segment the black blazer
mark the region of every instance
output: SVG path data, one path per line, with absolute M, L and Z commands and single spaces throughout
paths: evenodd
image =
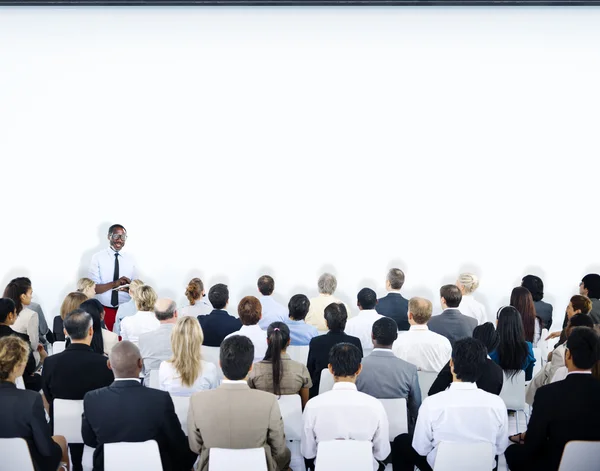
M 329 352 L 334 345 L 345 342 L 353 344 L 358 347 L 362 355 L 363 352 L 361 343 L 359 338 L 345 334 L 344 332 L 332 332 L 330 331 L 326 334 L 320 335 L 311 339 L 309 346 L 309 352 L 307 362 L 307 367 L 312 380 L 313 386 L 310 390 L 309 397 L 314 397 L 318 395 L 321 374 L 322 370 L 328 367 L 329 361 Z
M 552 324 L 553 308 L 552 305 L 541 300 L 534 303 L 537 317 L 541 318 L 542 328 L 543 329 L 545 328 L 549 330 Z
M 63 327 L 64 326 L 62 318 L 59 316 L 55 316 L 54 320 L 53 321 L 53 327 L 52 332 L 54 337 L 54 341 L 65 341 L 65 337 Z
M 219 347 L 226 336 L 239 330 L 242 326 L 241 321 L 233 316 L 229 315 L 227 311 L 223 310 L 215 309 L 210 314 L 198 316 L 197 318 L 202 328 L 204 336 L 203 345 L 208 346 Z
M 155 389 L 143 387 L 139 381 L 133 380 L 115 381 L 112 385 L 87 393 L 84 398 L 84 412 L 82 420 L 82 434 L 85 445 L 95 447 L 93 471 L 104 471 L 103 445 L 107 443 L 128 442 L 141 442 L 149 440 L 156 440 L 160 451 L 163 471 L 190 471 L 197 457 L 189 448 L 188 440 L 182 429 L 169 393 Z
M 23 373 L 23 378 L 26 389 L 34 391 L 40 391 L 42 384 L 41 376 L 38 374 L 34 374 L 36 370 L 36 362 L 30 347 L 30 352 L 24 374 Z M 0 338 L 12 335 L 20 338 L 26 342 L 29 347 L 30 345 L 30 340 L 28 335 L 16 332 L 6 325 L 0 325 Z
M 478 388 L 495 395 L 499 395 L 502 389 L 504 376 L 502 368 L 492 360 L 488 358 L 486 360 L 486 366 L 481 377 L 476 383 Z M 449 361 L 442 369 L 434 382 L 430 388 L 428 395 L 430 396 L 446 390 L 453 380 Z
M 410 327 L 408 320 L 408 300 L 398 293 L 391 293 L 386 296 L 378 300 L 378 303 L 375 308 L 378 313 L 384 316 L 389 317 L 396 321 L 399 331 L 407 331 Z
M 472 337 L 473 330 L 477 327 L 477 320 L 471 317 L 461 314 L 459 310 L 454 308 L 446 309 L 442 314 L 431 317 L 427 325 L 430 330 L 447 338 L 453 346 L 455 341 L 468 337 Z
M 43 403 L 41 395 L 37 392 L 17 389 L 15 384 L 8 382 L 0 382 L 0 438 L 23 438 L 27 442 L 34 465 L 35 471 L 56 471 L 62 456 L 62 451 L 59 445 L 52 440 L 50 428 L 46 421 Z

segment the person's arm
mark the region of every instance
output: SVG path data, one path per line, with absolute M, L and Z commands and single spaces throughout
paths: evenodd
M 31 413 L 31 429 L 35 446 L 40 455 L 46 459 L 55 458 L 57 467 L 62 456 L 62 451 L 59 445 L 52 440 L 50 428 L 46 420 L 42 399 L 40 395 L 37 395 L 35 399 Z
M 383 405 L 379 403 L 378 413 L 379 417 L 379 423 L 372 440 L 373 448 L 373 455 L 376 460 L 381 461 L 385 460 L 389 455 L 391 450 L 390 443 L 388 418 Z
M 530 459 L 543 452 L 547 442 L 547 428 L 548 422 L 553 413 L 547 402 L 547 388 L 539 388 L 534 399 L 535 406 L 532 412 L 527 428 L 527 433 L 525 434 L 524 449 Z
M 428 392 L 428 397 L 438 393 L 446 390 L 452 382 L 452 376 L 449 361 L 442 369 L 433 383 Z
M 195 420 L 194 405 L 194 401 L 190 398 L 187 421 L 188 427 L 188 441 L 190 449 L 196 454 L 200 454 L 202 449 L 203 444 L 203 440 L 200 429 L 197 426 Z
M 123 341 L 129 340 L 128 323 L 129 325 L 128 319 L 130 318 L 124 318 L 120 328 L 121 332 L 121 337 Z
M 422 395 L 419 384 L 418 379 L 418 372 L 415 370 L 410 383 L 407 404 L 409 420 L 408 426 L 409 432 L 413 431 L 415 426 L 422 400 Z
M 98 447 L 98 442 L 97 437 L 86 416 L 86 412 L 89 408 L 89 401 L 87 400 L 88 392 L 84 398 L 84 410 L 82 416 L 82 429 L 81 427 L 82 437 L 85 445 L 94 448 Z
M 508 446 L 509 442 L 508 437 L 508 416 L 507 411 L 504 404 L 502 400 L 499 401 L 503 403 L 502 404 L 497 413 L 499 414 L 500 424 L 496 435 L 495 448 L 495 455 L 499 456 L 503 454 Z
M 42 390 L 45 398 L 50 404 L 53 400 L 53 396 L 51 391 L 50 382 L 52 372 L 52 368 L 48 368 L 48 365 L 42 369 Z
M 269 424 L 267 436 L 267 442 L 270 447 L 272 456 L 277 465 L 277 470 L 287 470 L 289 466 L 291 458 L 291 453 L 286 444 L 283 422 L 277 400 L 273 397 L 272 405 L 270 413 Z
M 191 469 L 197 457 L 197 453 L 192 452 L 182 428 L 178 417 L 176 414 L 172 400 L 168 393 L 164 393 L 164 403 L 162 416 L 165 420 L 161 429 L 166 439 L 167 451 L 172 462 L 179 463 L 181 469 Z
M 305 407 L 309 399 L 309 395 L 310 389 L 309 387 L 304 387 L 300 389 L 299 394 L 300 394 L 302 410 L 304 410 Z
M 420 455 L 426 457 L 433 449 L 433 431 L 431 426 L 432 420 L 431 414 L 429 409 L 427 406 L 429 401 L 425 401 L 420 410 L 413 437 L 412 445 L 415 451 Z
M 302 387 L 299 392 L 301 399 L 302 411 L 305 407 L 309 399 L 310 393 L 310 389 L 313 385 L 311 377 L 309 372 L 306 366 L 302 365 L 302 371 L 301 373 L 303 382 Z
M 36 352 L 39 344 L 39 319 L 38 315 L 34 310 L 27 324 L 27 334 L 29 337 L 32 348 Z
M 301 453 L 303 457 L 310 460 L 315 458 L 317 453 L 317 444 L 314 432 L 314 413 L 309 406 L 304 410 L 303 419 L 303 424 L 301 440 Z

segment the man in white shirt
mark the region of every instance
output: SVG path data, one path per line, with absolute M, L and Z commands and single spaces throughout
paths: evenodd
M 176 303 L 169 299 L 160 299 L 155 303 L 154 314 L 160 325 L 158 329 L 144 333 L 139 335 L 139 347 L 144 363 L 144 373 L 148 376 L 151 370 L 158 370 L 162 361 L 169 360 L 173 355 L 171 343 L 171 335 L 173 328 L 177 321 L 178 317 L 178 313 Z
M 263 360 L 267 350 L 267 336 L 265 331 L 261 329 L 258 324 L 262 316 L 261 303 L 255 296 L 247 296 L 242 299 L 238 305 L 238 313 L 242 326 L 238 331 L 231 333 L 224 338 L 226 339 L 235 335 L 239 335 L 247 337 L 251 340 L 254 346 L 254 363 Z
M 432 314 L 432 304 L 428 299 L 414 297 L 409 300 L 409 319 L 410 329 L 405 332 L 399 332 L 398 339 L 394 342 L 392 350 L 397 357 L 415 365 L 420 371 L 438 372 L 445 366 L 450 359 L 452 350 L 449 340 L 445 337 L 429 330 L 427 324 Z
M 494 456 L 501 455 L 506 450 L 508 443 L 508 417 L 505 403 L 500 397 L 477 388 L 476 382 L 480 377 L 486 365 L 487 351 L 482 342 L 472 338 L 465 338 L 455 343 L 450 364 L 453 380 L 448 390 L 436 394 L 425 399 L 420 409 L 414 435 L 402 434 L 393 441 L 393 471 L 413 471 L 416 465 L 420 471 L 431 471 L 434 466 L 438 445 L 443 441 L 466 443 L 477 443 L 486 442 L 492 444 Z M 494 469 L 496 465 L 495 459 L 490 461 L 488 470 Z
M 121 253 L 127 239 L 127 232 L 121 224 L 113 224 L 108 231 L 109 247 L 93 255 L 89 270 L 89 278 L 94 281 L 97 298 L 104 306 L 105 316 L 104 321 L 108 330 L 112 332 L 118 306 L 129 301 L 130 297 L 126 288 L 118 288 L 124 285 L 128 285 L 136 275 L 136 268 L 133 258 L 128 254 Z
M 382 404 L 378 399 L 358 391 L 355 384 L 357 376 L 361 373 L 361 351 L 355 346 L 346 342 L 334 345 L 330 352 L 330 363 L 327 367 L 333 376 L 335 383 L 332 390 L 315 397 L 308 402 L 304 411 L 301 450 L 303 457 L 309 460 L 316 458 L 319 442 L 331 440 L 359 440 L 372 442 L 374 459 L 382 461 L 388 457 L 390 451 L 388 418 Z M 379 465 L 374 461 L 372 468 L 376 471 Z
M 257 283 L 258 291 L 261 293 L 260 302 L 262 306 L 262 317 L 259 323 L 260 328 L 266 331 L 270 324 L 274 322 L 286 322 L 288 315 L 287 309 L 282 305 L 273 299 L 272 295 L 274 291 L 274 279 L 270 276 L 264 275 L 259 278 Z
M 328 330 L 324 315 L 324 311 L 326 307 L 333 303 L 341 303 L 343 302 L 334 296 L 333 295 L 337 287 L 337 281 L 335 276 L 329 273 L 325 273 L 319 277 L 318 286 L 319 296 L 310 300 L 310 308 L 305 320 L 307 324 L 315 326 L 321 333 Z M 349 318 L 351 317 L 351 312 L 348 306 L 344 303 Z
M 347 321 L 345 332 L 349 335 L 354 336 L 360 339 L 363 350 L 373 350 L 372 333 L 372 329 L 375 322 L 384 316 L 378 314 L 374 307 L 377 305 L 377 295 L 372 289 L 364 288 L 357 294 L 357 305 L 359 309 L 359 315 Z

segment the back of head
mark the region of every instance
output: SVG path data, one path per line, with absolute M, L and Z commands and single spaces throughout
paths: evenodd
M 28 344 L 18 337 L 10 335 L 2 338 L 0 338 L 0 381 L 6 381 L 17 366 L 22 365 L 27 362 L 30 350 Z
M 348 316 L 346 308 L 343 303 L 331 303 L 325 308 L 324 313 L 324 317 L 327 324 L 329 330 L 333 332 L 344 332 Z
M 15 304 L 17 314 L 21 312 L 24 307 L 20 296 L 26 294 L 32 286 L 31 282 L 29 278 L 23 277 L 19 277 L 10 281 L 8 285 L 6 286 L 3 297 L 12 299 Z
M 139 374 L 142 369 L 142 358 L 138 347 L 133 343 L 129 341 L 120 341 L 110 350 L 109 357 L 110 367 L 113 371 L 115 378 L 138 378 Z
M 427 324 L 432 315 L 432 304 L 429 300 L 422 298 L 418 297 L 414 297 L 409 300 L 409 312 L 412 313 L 414 321 L 418 324 L 421 325 Z
M 534 275 L 527 275 L 523 277 L 521 286 L 527 289 L 531 294 L 534 302 L 542 301 L 544 294 L 544 287 L 542 279 Z
M 582 314 L 589 314 L 592 308 L 592 302 L 588 297 L 580 295 L 575 295 L 571 297 L 570 302 L 572 306 L 574 311 L 580 310 Z
M 600 299 L 600 274 L 589 274 L 583 277 L 582 282 L 584 286 L 588 291 L 588 297 L 592 299 Z
M 594 324 L 593 320 L 589 315 L 585 314 L 576 314 L 570 318 L 568 322 L 568 328 L 581 327 L 585 327 L 594 328 Z
M 71 292 L 64 299 L 60 309 L 60 317 L 64 320 L 67 314 L 68 314 L 81 306 L 82 303 L 88 300 L 87 296 L 81 292 Z
M 462 294 L 459 288 L 455 285 L 443 285 L 440 290 L 440 297 L 444 299 L 448 308 L 458 308 L 462 300 Z
M 331 366 L 333 377 L 351 377 L 358 374 L 360 368 L 362 356 L 360 350 L 355 345 L 348 343 L 339 343 L 332 347 L 329 354 L 329 365 Z
M 310 302 L 307 296 L 300 294 L 292 296 L 288 304 L 289 317 L 295 320 L 304 320 L 306 317 L 310 307 Z
M 93 327 L 93 319 L 91 315 L 83 309 L 80 308 L 73 311 L 66 316 L 64 320 L 64 328 L 70 338 L 74 341 L 87 339 L 90 327 Z
M 138 289 L 135 300 L 138 311 L 152 312 L 156 303 L 158 297 L 156 293 L 152 287 L 148 285 L 143 285 Z
M 203 281 L 199 278 L 193 278 L 188 284 L 186 288 L 185 295 L 188 300 L 192 306 L 200 299 L 201 295 L 204 290 Z
M 382 317 L 373 323 L 372 330 L 372 335 L 375 345 L 382 347 L 391 347 L 398 336 L 398 327 L 396 321 L 388 317 Z
M 329 273 L 325 273 L 319 277 L 318 282 L 318 292 L 322 294 L 333 295 L 337 287 L 337 281 L 335 276 Z
M 469 273 L 464 273 L 459 275 L 457 282 L 458 283 L 463 286 L 464 292 L 465 295 L 469 295 L 476 291 L 479 286 L 479 278 L 475 274 Z
M 194 384 L 201 372 L 201 349 L 204 338 L 202 329 L 197 319 L 192 316 L 186 316 L 178 319 L 172 330 L 171 337 L 171 343 L 173 355 L 170 361 L 181 377 L 181 381 L 184 386 L 190 387 Z
M 11 313 L 15 313 L 16 309 L 15 303 L 12 299 L 8 298 L 0 298 L 0 323 L 5 323 L 9 314 Z
M 141 280 L 137 279 L 131 281 L 129 288 L 129 293 L 131 298 L 137 303 L 137 295 L 139 291 L 140 288 L 146 284 Z
M 261 294 L 265 296 L 271 296 L 274 290 L 274 280 L 271 276 L 263 275 L 258 279 L 257 284 L 258 289 Z
M 374 309 L 377 304 L 377 296 L 374 290 L 368 288 L 364 288 L 359 291 L 357 297 L 357 301 L 359 306 L 364 310 L 370 310 Z
M 104 309 L 101 303 L 97 299 L 93 298 L 85 301 L 79 307 L 84 310 L 89 314 L 90 314 L 93 320 L 93 332 L 94 330 L 91 346 L 92 350 L 98 353 L 104 354 L 104 344 L 102 334 L 102 316 Z
M 177 309 L 177 305 L 173 300 L 167 299 L 160 299 L 155 302 L 154 309 L 154 313 L 157 320 L 161 321 L 165 321 L 173 318 Z
M 522 317 L 524 331 L 526 340 L 532 342 L 534 337 L 536 318 L 536 311 L 532 296 L 528 289 L 521 287 L 515 287 L 511 293 L 510 306 L 515 307 Z
M 496 350 L 500 342 L 499 336 L 494 326 L 491 322 L 487 322 L 483 324 L 476 327 L 473 332 L 473 338 L 479 340 L 483 343 L 486 348 L 488 353 Z
M 591 370 L 593 366 L 597 363 L 600 358 L 600 346 L 598 336 L 593 329 L 586 327 L 576 327 L 573 328 L 567 341 L 566 347 L 570 353 L 573 364 L 577 369 L 586 370 Z
M 456 341 L 453 347 L 452 352 L 453 371 L 457 378 L 464 382 L 475 382 L 479 380 L 486 366 L 487 352 L 486 348 L 482 342 L 474 338 L 467 337 Z
M 283 372 L 283 363 L 281 357 L 282 352 L 286 349 L 290 341 L 290 333 L 289 328 L 284 322 L 274 322 L 267 328 L 267 335 L 268 349 L 263 360 L 272 362 L 273 388 L 273 393 L 277 395 L 281 395 L 280 384 Z
M 258 324 L 262 316 L 262 306 L 260 302 L 256 297 L 252 296 L 246 296 L 239 302 L 238 307 L 238 314 L 241 321 L 243 325 L 249 326 Z
M 244 380 L 248 375 L 254 359 L 254 347 L 252 342 L 247 336 L 235 335 L 224 340 L 221 345 L 220 350 L 220 362 L 224 377 L 230 380 Z
M 386 278 L 386 282 L 387 280 L 390 284 L 390 288 L 394 290 L 399 290 L 403 287 L 405 280 L 405 276 L 404 272 L 400 269 L 396 268 L 393 268 L 388 271 Z
M 517 309 L 511 306 L 500 308 L 497 315 L 497 330 L 500 341 L 497 350 L 498 352 L 499 364 L 504 371 L 511 377 L 521 371 L 524 362 L 528 354 L 528 348 L 525 337 L 521 316 Z
M 216 284 L 210 288 L 208 296 L 210 302 L 214 309 L 221 310 L 225 308 L 229 300 L 229 293 L 227 285 L 223 284 Z
M 87 290 L 88 290 L 95 286 L 95 284 L 93 280 L 84 277 L 84 278 L 79 279 L 77 283 L 77 291 L 83 293 Z

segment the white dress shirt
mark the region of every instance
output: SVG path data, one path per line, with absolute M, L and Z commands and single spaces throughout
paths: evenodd
M 372 336 L 372 326 L 377 320 L 383 317 L 382 315 L 378 314 L 376 310 L 360 310 L 358 316 L 348 320 L 344 332 L 348 335 L 354 336 L 360 339 L 363 350 L 369 350 L 373 349 Z
M 303 415 L 303 426 L 301 444 L 301 451 L 303 456 L 308 459 L 316 458 L 319 442 L 338 439 L 349 440 L 371 441 L 373 445 L 373 454 L 375 459 L 384 460 L 390 454 L 389 428 L 387 415 L 380 401 L 373 397 L 358 391 L 354 383 L 342 382 L 336 382 L 332 390 L 313 398 L 307 403 Z M 374 461 L 374 471 L 378 469 L 378 464 Z
M 285 322 L 288 318 L 288 309 L 275 300 L 272 296 L 263 296 L 260 297 L 262 309 L 262 317 L 259 323 L 260 329 L 266 330 L 272 322 Z
M 310 299 L 310 304 L 309 311 L 305 319 L 306 323 L 314 326 L 321 332 L 328 331 L 326 322 L 324 318 L 324 310 L 329 304 L 336 303 L 341 303 L 342 301 L 332 295 L 320 294 L 318 297 Z M 351 316 L 351 312 L 349 306 L 344 303 L 348 316 L 349 320 Z
M 427 325 L 412 325 L 408 331 L 398 333 L 398 338 L 392 346 L 392 350 L 397 357 L 410 363 L 415 365 L 419 369 L 423 371 L 434 372 L 439 372 L 451 358 L 452 348 L 449 340 L 445 337 L 429 330 Z
M 492 444 L 494 448 L 494 459 L 490 463 L 489 471 L 496 466 L 495 455 L 501 455 L 508 446 L 508 416 L 505 403 L 500 397 L 477 388 L 475 383 L 453 382 L 447 390 L 426 398 L 421 406 L 415 428 L 412 445 L 416 452 L 425 457 L 433 469 L 438 445 L 441 441 L 464 442 L 487 442 Z
M 161 362 L 159 369 L 159 389 L 166 391 L 175 396 L 190 396 L 198 391 L 218 388 L 218 382 L 217 367 L 212 363 L 201 360 L 201 373 L 191 387 L 182 385 L 180 375 L 176 370 L 171 362 L 167 361 Z
M 235 335 L 240 335 L 248 337 L 252 342 L 254 346 L 254 362 L 262 361 L 266 353 L 267 347 L 267 337 L 266 332 L 261 329 L 258 324 L 249 326 L 243 325 L 241 329 L 226 336 L 225 339 Z
M 97 284 L 103 284 L 113 282 L 115 263 L 115 251 L 109 247 L 92 256 L 89 271 L 89 278 Z M 120 251 L 118 256 L 119 262 L 119 277 L 125 276 L 132 280 L 135 279 L 136 273 L 135 264 L 131 255 Z M 101 294 L 97 294 L 96 297 L 105 307 L 112 307 L 111 299 L 112 293 L 112 289 Z M 129 293 L 122 291 L 118 291 L 118 299 L 120 305 L 130 300 Z
M 206 315 L 211 313 L 213 309 L 211 304 L 203 298 L 199 298 L 201 299 L 196 300 L 194 305 L 188 305 L 178 310 L 178 316 L 181 317 L 191 316 L 196 317 L 200 315 Z
M 461 302 L 458 308 L 460 312 L 464 315 L 474 318 L 477 320 L 478 325 L 488 322 L 486 311 L 484 305 L 474 299 L 472 295 L 463 295 Z
M 160 323 L 156 318 L 154 312 L 144 311 L 138 311 L 135 315 L 124 318 L 121 323 L 121 335 L 123 340 L 128 340 L 138 345 L 139 336 L 144 333 L 156 330 L 160 327 Z

